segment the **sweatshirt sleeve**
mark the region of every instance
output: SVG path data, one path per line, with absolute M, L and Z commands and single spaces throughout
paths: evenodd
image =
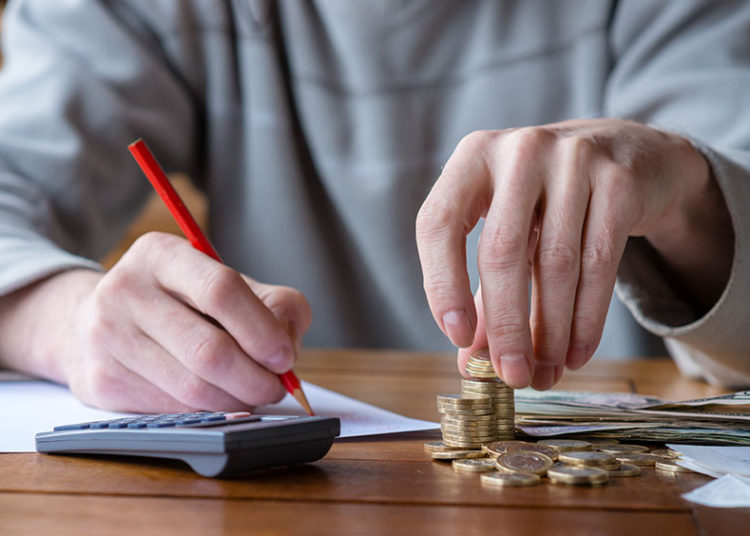
M 160 50 L 158 39 L 128 2 L 20 0 L 10 3 L 3 18 L 2 47 L 4 63 L 0 72 L 0 296 L 58 271 L 78 267 L 99 269 L 96 262 L 111 246 L 139 210 L 150 189 L 127 150 L 127 144 L 139 137 L 146 139 L 166 169 L 190 171 L 195 134 L 195 107 L 188 92 Z
M 697 315 L 686 301 L 674 291 L 645 239 L 630 238 L 618 275 L 617 292 L 641 324 L 650 331 L 665 338 L 666 346 L 684 373 L 722 385 L 736 387 L 750 385 L 750 308 L 747 303 L 750 290 L 750 90 L 750 3 L 741 1 L 708 2 L 689 0 L 679 2 L 624 0 L 619 2 L 613 16 L 610 38 L 614 64 L 607 86 L 604 111 L 607 116 L 629 118 L 684 135 L 704 154 L 726 201 L 735 232 L 734 258 L 728 283 L 717 303 L 703 316 Z

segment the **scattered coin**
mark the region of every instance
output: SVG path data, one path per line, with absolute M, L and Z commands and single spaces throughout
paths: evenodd
M 515 472 L 516 473 L 504 472 L 491 472 L 489 473 L 485 473 L 480 476 L 482 483 L 493 486 L 518 487 L 525 486 L 531 486 L 539 484 L 541 480 L 540 476 L 535 474 Z
M 538 452 L 545 455 L 554 461 L 556 461 L 560 452 L 555 448 L 551 446 L 534 443 L 526 443 L 523 442 L 509 445 L 506 450 L 508 452 L 525 451 Z
M 457 459 L 452 462 L 453 469 L 460 472 L 466 472 L 477 473 L 495 471 L 496 469 L 494 460 L 490 458 L 478 458 L 476 459 Z
M 453 450 L 438 452 L 432 452 L 431 455 L 434 460 L 447 460 L 464 459 L 481 458 L 486 456 L 481 450 L 471 449 L 456 449 L 458 450 Z
M 641 473 L 641 469 L 638 465 L 625 464 L 621 464 L 619 468 L 615 470 L 609 470 L 609 477 L 628 477 L 639 476 Z
M 551 482 L 557 484 L 588 485 L 594 485 L 603 484 L 607 482 L 609 478 L 609 473 L 602 469 L 594 467 L 584 467 L 563 466 L 548 469 L 547 475 Z
M 667 451 L 668 456 L 672 457 L 673 458 L 681 458 L 682 456 L 682 454 L 674 449 L 668 448 Z
M 496 462 L 498 469 L 503 471 L 531 473 L 539 475 L 544 475 L 554 462 L 550 458 L 543 454 L 537 452 L 525 451 L 519 451 L 515 452 L 507 452 L 497 457 Z
M 462 439 L 461 440 L 453 439 L 444 435 L 443 439 L 443 443 L 449 446 L 461 449 L 476 450 L 481 452 L 481 448 L 484 443 L 482 440 Z
M 590 442 L 581 440 L 567 439 L 546 439 L 537 441 L 537 444 L 549 446 L 556 448 L 558 452 L 579 451 L 584 451 L 591 450 L 592 446 Z
M 653 466 L 658 457 L 650 453 L 640 453 L 633 453 L 617 454 L 615 455 L 617 459 L 624 463 L 629 464 L 641 466 Z
M 623 463 L 619 460 L 615 459 L 615 461 L 611 463 L 607 463 L 594 466 L 603 469 L 607 471 L 613 471 L 619 469 L 619 468 L 622 464 Z
M 446 445 L 440 441 L 428 441 L 424 443 L 424 447 L 425 451 L 430 452 L 443 452 L 457 450 L 453 448 Z
M 507 452 L 507 450 L 511 445 L 524 443 L 523 441 L 513 440 L 502 440 L 486 445 L 484 445 L 483 448 L 490 456 L 496 457 Z
M 558 460 L 567 464 L 579 466 L 595 466 L 611 464 L 616 461 L 614 455 L 606 452 L 594 451 L 572 451 L 570 452 L 560 453 Z
M 660 471 L 671 472 L 692 472 L 691 470 L 686 468 L 679 465 L 673 461 L 660 461 L 655 461 L 655 469 Z

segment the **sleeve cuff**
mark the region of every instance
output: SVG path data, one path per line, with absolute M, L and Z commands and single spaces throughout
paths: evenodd
M 689 304 L 675 294 L 653 251 L 645 239 L 633 238 L 629 240 L 618 272 L 617 293 L 640 324 L 655 334 L 666 338 L 667 346 L 681 369 L 693 376 L 699 376 L 713 383 L 730 386 L 750 385 L 750 328 L 750 309 L 746 300 L 750 293 L 750 270 L 748 266 L 748 232 L 750 224 L 750 155 L 743 151 L 717 151 L 687 136 L 706 157 L 727 203 L 735 233 L 734 259 L 727 284 L 720 298 L 706 314 L 699 317 Z

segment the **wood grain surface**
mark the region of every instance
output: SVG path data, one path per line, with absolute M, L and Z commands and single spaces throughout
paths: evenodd
M 529 488 L 501 489 L 483 487 L 477 475 L 456 474 L 448 463 L 434 462 L 423 451 L 423 441 L 438 437 L 438 432 L 419 432 L 376 438 L 339 440 L 324 459 L 312 464 L 251 473 L 228 479 L 209 479 L 198 476 L 180 462 L 131 458 L 46 455 L 28 453 L 0 454 L 0 534 L 131 534 L 135 533 L 224 534 L 478 534 L 510 533 L 514 535 L 577 534 L 743 534 L 750 520 L 749 511 L 697 508 L 680 498 L 680 494 L 708 481 L 707 477 L 690 473 L 666 475 L 647 468 L 641 477 L 620 479 L 601 487 L 543 485 Z M 295 370 L 303 379 L 403 414 L 436 421 L 435 394 L 460 391 L 454 356 L 385 351 L 344 350 L 307 350 Z M 717 388 L 682 378 L 668 359 L 627 362 L 595 362 L 563 378 L 560 389 L 637 392 L 677 399 L 718 394 Z

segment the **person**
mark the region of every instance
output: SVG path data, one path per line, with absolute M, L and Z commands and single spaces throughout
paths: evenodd
M 743 301 L 750 290 L 746 229 L 750 228 L 750 5 L 744 2 L 619 0 L 421 2 L 132 0 L 20 1 L 9 4 L 3 30 L 5 60 L 0 82 L 0 363 L 68 385 L 83 402 L 109 409 L 149 412 L 238 408 L 272 402 L 284 395 L 276 374 L 292 368 L 302 340 L 314 346 L 383 346 L 436 349 L 458 346 L 458 368 L 478 347 L 489 346 L 495 368 L 512 387 L 551 388 L 566 368 L 580 368 L 597 348 L 614 285 L 640 324 L 662 337 L 685 372 L 727 385 L 750 384 L 748 309 Z M 184 170 L 210 198 L 210 236 L 228 265 L 213 261 L 179 237 L 151 233 L 141 237 L 107 273 L 96 262 L 137 212 L 150 190 L 125 146 L 143 136 L 167 171 Z

